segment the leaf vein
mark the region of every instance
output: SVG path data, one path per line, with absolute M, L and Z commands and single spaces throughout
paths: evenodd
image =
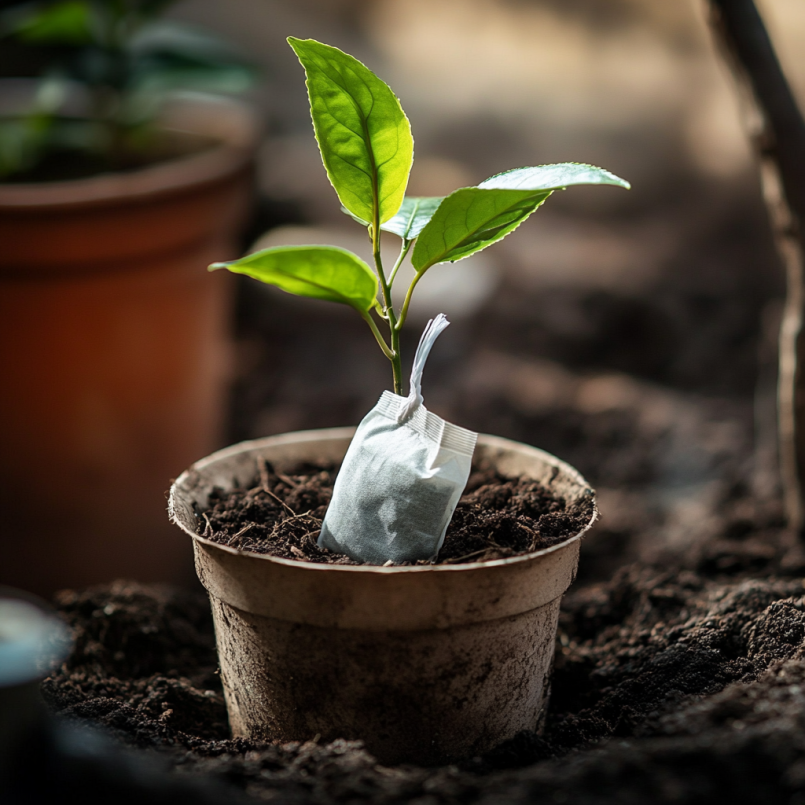
M 367 176 L 372 181 L 372 175 L 363 168 L 347 159 L 336 152 L 334 150 L 332 153 L 334 157 L 340 160 L 351 167 Z

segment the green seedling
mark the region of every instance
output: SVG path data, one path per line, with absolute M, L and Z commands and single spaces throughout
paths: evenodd
M 473 187 L 462 188 L 445 197 L 412 197 L 404 195 L 413 163 L 413 140 L 408 119 L 392 89 L 356 59 L 338 49 L 312 40 L 290 38 L 289 42 L 305 69 L 313 126 L 326 172 L 346 213 L 367 228 L 372 247 L 375 271 L 355 254 L 343 249 L 325 246 L 299 246 L 268 248 L 232 262 L 212 264 L 211 270 L 222 268 L 257 279 L 293 294 L 350 305 L 363 317 L 392 366 L 394 393 L 402 394 L 400 336 L 417 283 L 433 265 L 461 260 L 499 241 L 518 227 L 556 191 L 572 185 L 597 184 L 629 188 L 629 184 L 606 170 L 585 164 L 567 163 L 513 169 L 494 176 Z M 409 252 L 415 273 L 399 311 L 392 304 L 392 288 L 399 269 Z M 401 239 L 400 255 L 388 275 L 381 261 L 380 231 L 392 232 Z M 381 326 L 388 330 L 388 341 L 381 332 Z

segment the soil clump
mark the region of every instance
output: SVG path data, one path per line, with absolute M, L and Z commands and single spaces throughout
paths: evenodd
M 198 513 L 198 533 L 211 540 L 243 551 L 317 563 L 358 565 L 362 563 L 318 546 L 317 541 L 338 469 L 335 465 L 302 464 L 286 473 L 277 473 L 270 463 L 263 461 L 258 476 L 249 487 L 225 491 L 216 487 L 209 497 L 209 509 Z M 498 559 L 548 548 L 577 534 L 590 520 L 593 510 L 592 497 L 571 504 L 536 481 L 526 478 L 509 478 L 488 467 L 474 467 L 447 531 L 444 543 L 434 564 L 460 564 Z M 421 560 L 413 564 L 432 564 L 427 560 Z

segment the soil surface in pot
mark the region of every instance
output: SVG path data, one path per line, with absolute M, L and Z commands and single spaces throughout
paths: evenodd
M 285 473 L 277 473 L 269 462 L 263 462 L 258 476 L 249 487 L 224 491 L 216 487 L 210 495 L 209 509 L 198 514 L 198 533 L 213 541 L 244 551 L 303 561 L 333 564 L 362 564 L 346 556 L 321 548 L 316 544 L 338 469 L 332 465 L 301 465 Z M 548 548 L 578 534 L 590 520 L 593 508 L 592 497 L 570 503 L 546 487 L 528 478 L 508 478 L 489 468 L 474 467 L 447 531 L 435 564 L 455 564 L 493 560 Z M 426 559 L 415 564 L 431 564 Z

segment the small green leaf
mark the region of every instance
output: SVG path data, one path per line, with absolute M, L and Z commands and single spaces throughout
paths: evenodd
M 371 222 L 377 207 L 381 224 L 392 218 L 400 210 L 413 159 L 413 142 L 409 122 L 392 90 L 359 61 L 337 49 L 313 40 L 300 40 L 289 36 L 288 40 L 305 69 L 313 123 L 323 162 L 329 178 L 344 207 L 357 218 Z
M 398 213 L 380 228 L 384 230 L 393 233 L 406 240 L 412 240 L 416 238 L 431 219 L 445 197 L 405 197 Z
M 378 288 L 377 278 L 367 264 L 351 252 L 337 247 L 327 246 L 284 246 L 265 249 L 228 263 L 216 263 L 210 266 L 210 270 L 225 268 L 235 273 L 243 274 L 295 295 L 346 304 L 365 314 L 375 305 Z
M 585 164 L 577 163 L 560 163 L 514 169 L 493 176 L 478 185 L 478 188 L 524 190 L 555 190 L 573 185 L 591 185 L 600 184 L 617 186 L 630 189 L 629 183 L 606 170 Z
M 412 262 L 417 271 L 421 273 L 436 263 L 459 260 L 485 248 L 509 234 L 535 211 L 553 191 L 572 185 L 593 184 L 605 184 L 629 188 L 628 183 L 606 170 L 589 165 L 573 163 L 560 163 L 511 170 L 489 178 L 474 188 L 463 188 L 448 196 L 440 205 L 420 234 L 413 251 Z
M 406 196 L 398 213 L 388 221 L 381 225 L 381 230 L 395 234 L 406 240 L 414 240 L 430 220 L 444 197 L 412 197 Z M 342 211 L 361 224 L 368 227 L 370 223 L 354 215 L 342 205 Z
M 499 190 L 475 188 L 464 188 L 456 191 L 444 199 L 429 222 L 420 233 L 413 250 L 412 263 L 419 274 L 437 263 L 457 261 L 485 248 L 504 237 L 515 229 L 549 197 L 551 191 Z

